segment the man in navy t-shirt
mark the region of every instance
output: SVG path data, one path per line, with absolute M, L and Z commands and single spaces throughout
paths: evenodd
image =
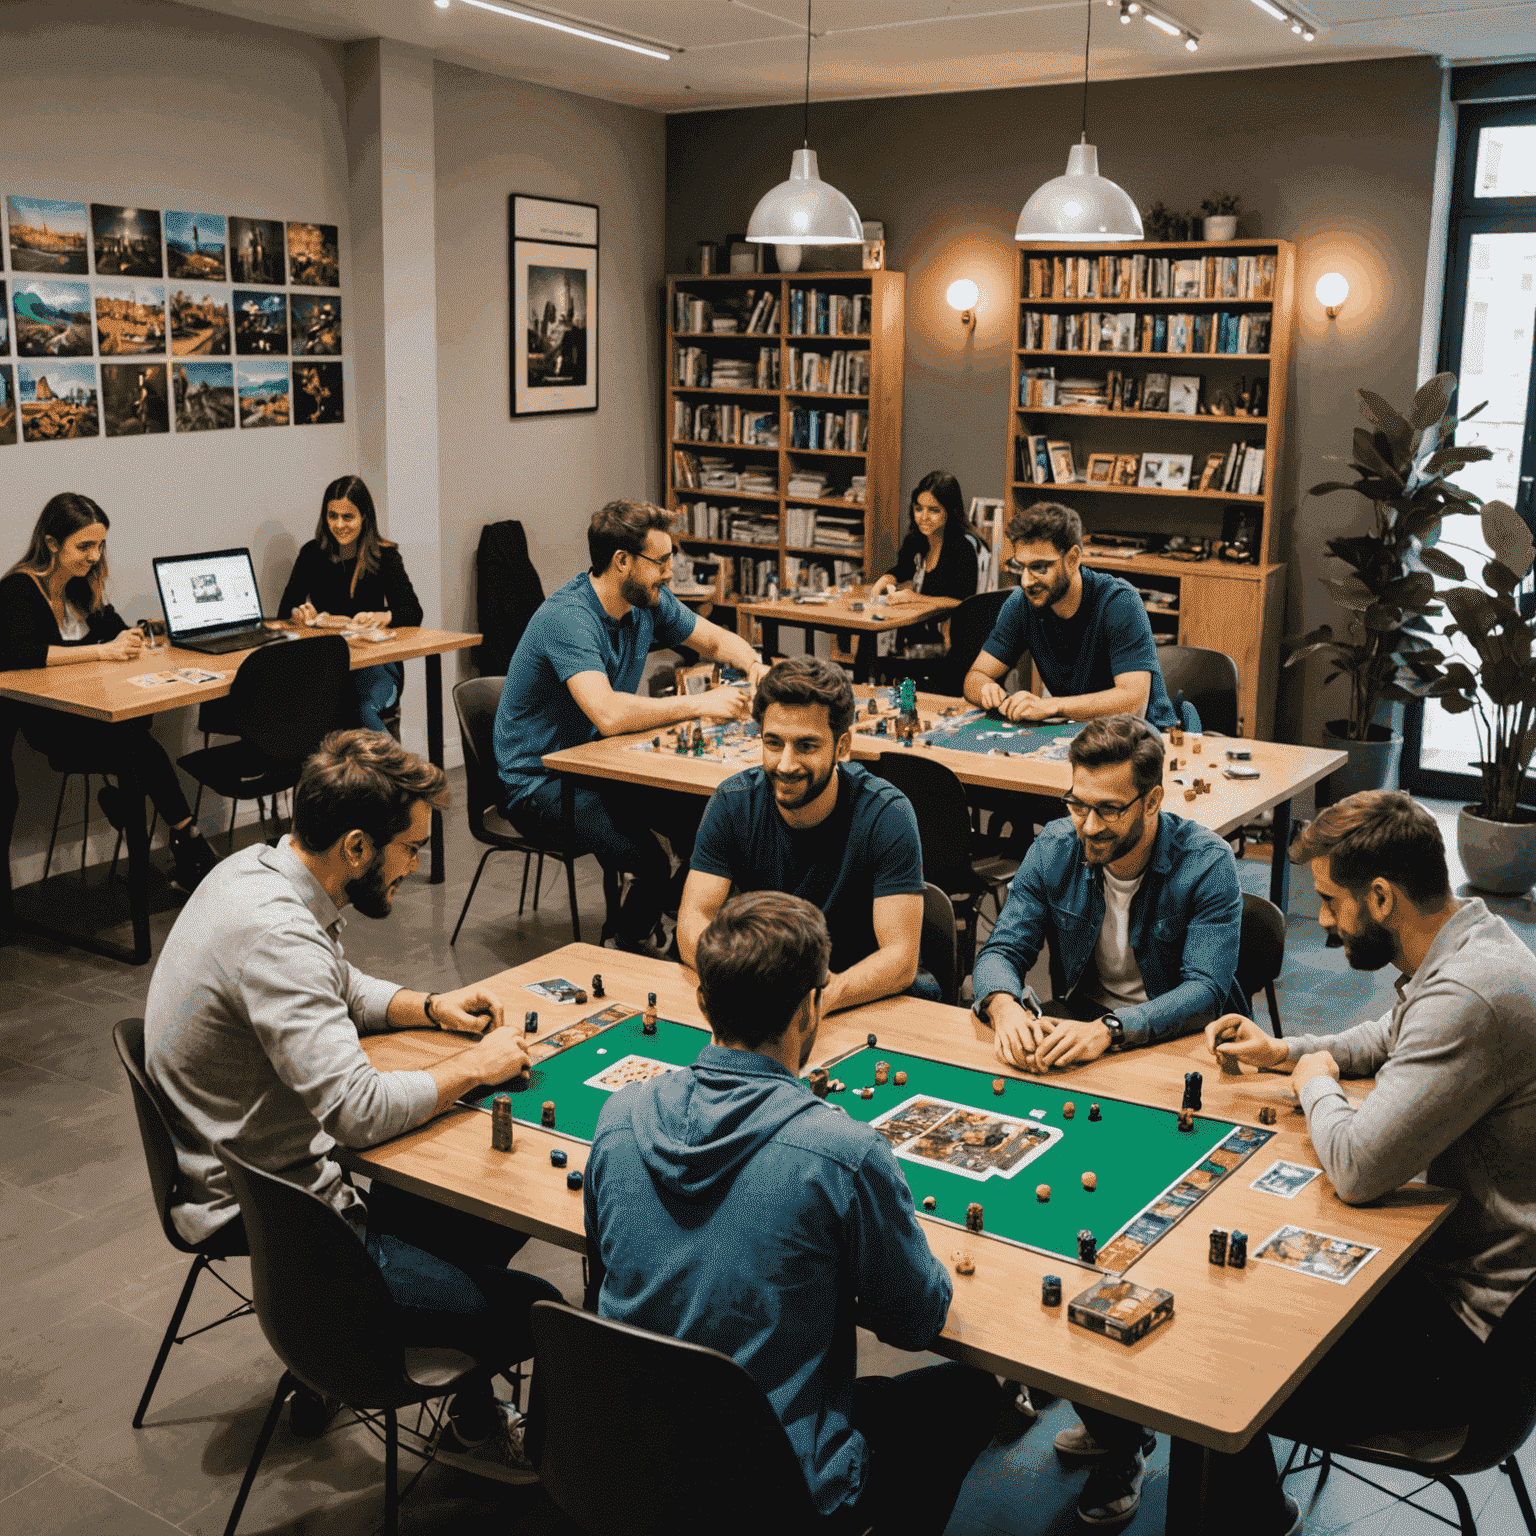
M 799 896 L 823 910 L 832 937 L 831 974 L 823 1001 L 828 1012 L 911 989 L 918 972 L 924 886 L 918 828 L 912 806 L 895 786 L 849 761 L 855 705 L 852 690 L 840 668 L 814 658 L 795 658 L 778 663 L 762 679 L 753 702 L 753 716 L 762 730 L 764 765 L 735 775 L 715 790 L 699 828 L 678 920 L 677 938 L 682 961 L 692 967 L 699 937 L 727 900 L 733 885 L 739 891 L 777 890 Z
M 1023 585 L 1003 606 L 995 628 L 965 678 L 964 694 L 971 703 L 1014 720 L 1032 721 L 1059 715 L 1076 721 L 1122 714 L 1140 715 L 1162 730 L 1179 724 L 1165 688 L 1147 612 L 1135 588 L 1122 578 L 1083 566 L 1082 529 L 1077 512 L 1058 503 L 1039 503 L 1011 521 L 1007 531 L 1024 574 Z M 1026 689 L 1007 695 L 999 683 L 1028 651 L 1049 693 L 1041 697 Z
M 650 503 L 616 500 L 593 515 L 587 535 L 592 568 L 553 592 L 533 616 L 512 658 L 495 720 L 494 749 L 506 817 L 524 834 L 561 840 L 560 777 L 542 767 L 543 755 L 605 736 L 659 729 L 696 716 L 719 721 L 746 716 L 750 691 L 728 686 L 684 697 L 642 698 L 635 696 L 651 646 L 687 645 L 703 657 L 739 666 L 754 682 L 760 659 L 744 639 L 687 611 L 670 590 L 673 514 Z M 648 828 L 661 828 L 686 867 L 699 802 L 694 795 L 669 795 L 614 781 L 585 781 L 575 791 L 576 852 L 593 852 L 606 870 L 628 872 L 634 877 L 618 921 L 616 938 L 621 948 L 643 951 L 668 901 L 672 864 Z

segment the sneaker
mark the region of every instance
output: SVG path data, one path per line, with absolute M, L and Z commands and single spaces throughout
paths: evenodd
M 1056 1434 L 1053 1443 L 1055 1450 L 1063 1456 L 1086 1460 L 1101 1458 L 1108 1453 L 1107 1448 L 1096 1442 L 1085 1425 L 1080 1421 Z M 1141 1446 L 1142 1455 L 1150 1455 L 1155 1448 L 1156 1442 L 1154 1434 L 1146 1433 Z
M 190 826 L 185 829 L 171 829 L 171 847 L 175 866 L 171 878 L 172 883 L 188 894 L 192 893 L 219 861 L 202 834 Z
M 460 1439 L 454 1420 L 447 1414 L 433 1441 L 435 1460 L 475 1475 L 514 1484 L 531 1484 L 539 1481 L 539 1473 L 524 1453 L 523 1440 L 525 1418 L 508 1404 L 497 1403 L 500 1422 L 491 1434 L 478 1441 Z
M 1097 1466 L 1091 1469 L 1078 1502 L 1078 1515 L 1081 1522 L 1094 1527 L 1118 1526 L 1129 1520 L 1139 1507 L 1145 1467 L 1144 1457 L 1138 1452 L 1130 1463 Z
M 291 1433 L 301 1439 L 313 1439 L 322 1434 L 340 1407 L 339 1399 L 319 1394 L 305 1387 L 299 1387 L 292 1396 L 289 1405 L 289 1423 Z

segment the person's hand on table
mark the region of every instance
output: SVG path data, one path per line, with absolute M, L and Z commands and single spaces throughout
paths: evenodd
M 504 1022 L 504 1004 L 482 986 L 477 984 L 454 991 L 436 994 L 433 1000 L 433 1013 L 440 1029 L 467 1034 L 484 1035 L 502 1026 Z
M 994 1032 L 995 1052 L 1001 1062 L 1032 1072 L 1038 1071 L 1037 1052 L 1047 1036 L 1046 1021 L 1006 994 L 999 993 L 988 1002 L 986 1012 Z
M 1340 1071 L 1337 1062 L 1328 1051 L 1306 1053 L 1295 1062 L 1291 1076 L 1291 1088 L 1298 1097 L 1306 1084 L 1315 1078 L 1326 1077 L 1336 1082 L 1340 1080 Z
M 291 612 L 290 619 L 294 624 L 305 626 L 313 625 L 320 616 L 314 605 L 306 601 L 295 607 Z
M 380 612 L 361 612 L 352 616 L 348 623 L 348 627 L 357 630 L 388 628 L 390 623 L 391 615 L 389 611 Z
M 894 594 L 897 584 L 893 576 L 886 574 L 879 577 L 870 587 L 868 595 L 870 601 L 879 599 L 885 592 Z
M 98 644 L 97 649 L 99 659 L 110 662 L 127 662 L 137 660 L 144 645 L 144 637 L 138 629 L 130 628 L 122 632 L 112 640 Z
M 752 695 L 748 690 L 724 684 L 690 700 L 691 708 L 701 717 L 716 720 L 746 719 L 751 715 Z
M 978 691 L 978 702 L 981 708 L 987 711 L 998 711 L 1002 709 L 1008 697 L 1003 688 L 994 680 L 986 680 Z
M 527 1076 L 531 1071 L 532 1062 L 517 1031 L 506 1029 L 492 1029 L 483 1039 L 452 1059 L 457 1066 L 475 1074 L 479 1082 L 489 1085 L 499 1084 L 519 1076 Z
M 1021 690 L 1003 700 L 1001 708 L 1005 717 L 1011 721 L 1034 721 L 1043 719 L 1057 712 L 1053 703 L 1027 690 Z
M 1043 1019 L 1039 1023 L 1046 1029 L 1045 1044 L 1037 1050 L 1035 1059 L 1039 1070 L 1043 1072 L 1055 1067 L 1085 1064 L 1097 1059 L 1107 1051 L 1111 1042 L 1110 1030 L 1099 1020 Z
M 1283 1040 L 1276 1040 L 1261 1030 L 1255 1022 L 1240 1014 L 1228 1013 L 1207 1024 L 1204 1034 L 1207 1047 L 1219 1063 L 1224 1058 L 1235 1058 L 1239 1063 L 1261 1069 L 1289 1066 L 1289 1052 Z
M 894 605 L 909 604 L 921 601 L 921 594 L 910 589 L 898 588 L 889 593 L 888 601 Z

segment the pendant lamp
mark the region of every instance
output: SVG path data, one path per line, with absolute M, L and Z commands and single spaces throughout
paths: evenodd
M 1088 28 L 1085 37 L 1083 99 L 1083 125 L 1081 141 L 1070 148 L 1066 174 L 1043 183 L 1027 200 L 1017 222 L 1015 236 L 1018 241 L 1089 241 L 1140 240 L 1145 236 L 1141 218 L 1133 200 L 1120 186 L 1098 174 L 1097 149 L 1087 139 L 1087 98 L 1092 0 L 1087 0 Z
M 790 178 L 776 185 L 759 200 L 750 218 L 745 239 L 751 242 L 796 245 L 841 245 L 862 243 L 862 229 L 859 214 L 847 197 L 819 177 L 816 152 L 809 148 L 809 95 L 811 27 L 811 0 L 807 0 L 807 40 L 804 108 L 805 118 L 804 147 L 793 152 Z

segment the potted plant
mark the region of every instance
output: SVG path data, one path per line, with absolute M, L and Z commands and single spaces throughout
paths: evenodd
M 1420 387 L 1406 417 L 1370 390 L 1356 392 L 1372 428 L 1354 428 L 1351 465 L 1356 480 L 1324 482 L 1312 488 L 1311 496 L 1349 491 L 1368 498 L 1374 510 L 1369 532 L 1327 540 L 1327 552 L 1349 568 L 1343 578 L 1324 578 L 1324 587 L 1351 616 L 1344 634 L 1337 636 L 1329 623 L 1286 643 L 1295 647 L 1284 662 L 1289 668 L 1315 655 L 1325 655 L 1333 666 L 1323 684 L 1345 677 L 1350 689 L 1348 715 L 1325 725 L 1324 745 L 1346 751 L 1350 764 L 1332 774 L 1326 791 L 1319 785 L 1320 803 L 1365 789 L 1387 787 L 1396 781 L 1402 738 L 1375 721 L 1380 705 L 1448 692 L 1449 686 L 1436 670 L 1448 659 L 1435 647 L 1436 634 L 1428 620 L 1442 611 L 1436 597 L 1433 575 L 1460 581 L 1465 574 L 1457 560 L 1434 547 L 1445 515 L 1475 512 L 1481 499 L 1452 485 L 1446 476 L 1492 455 L 1486 447 L 1452 445 L 1457 419 L 1450 414 L 1456 376 L 1444 372 Z
M 1205 241 L 1228 241 L 1235 238 L 1241 202 L 1240 194 L 1216 193 L 1202 201 L 1200 206 L 1203 216 L 1203 237 Z
M 1455 621 L 1444 632 L 1447 639 L 1461 634 L 1477 653 L 1476 671 L 1454 655 L 1422 672 L 1423 689 L 1452 714 L 1475 710 L 1480 750 L 1481 800 L 1460 810 L 1457 843 L 1469 882 L 1476 888 L 1500 894 L 1522 894 L 1536 882 L 1536 813 L 1518 804 L 1536 745 L 1536 627 L 1520 610 L 1515 591 L 1531 567 L 1536 548 L 1524 520 L 1506 503 L 1491 500 L 1481 508 L 1483 537 L 1494 557 L 1483 566 L 1482 585 L 1459 586 L 1441 594 Z

